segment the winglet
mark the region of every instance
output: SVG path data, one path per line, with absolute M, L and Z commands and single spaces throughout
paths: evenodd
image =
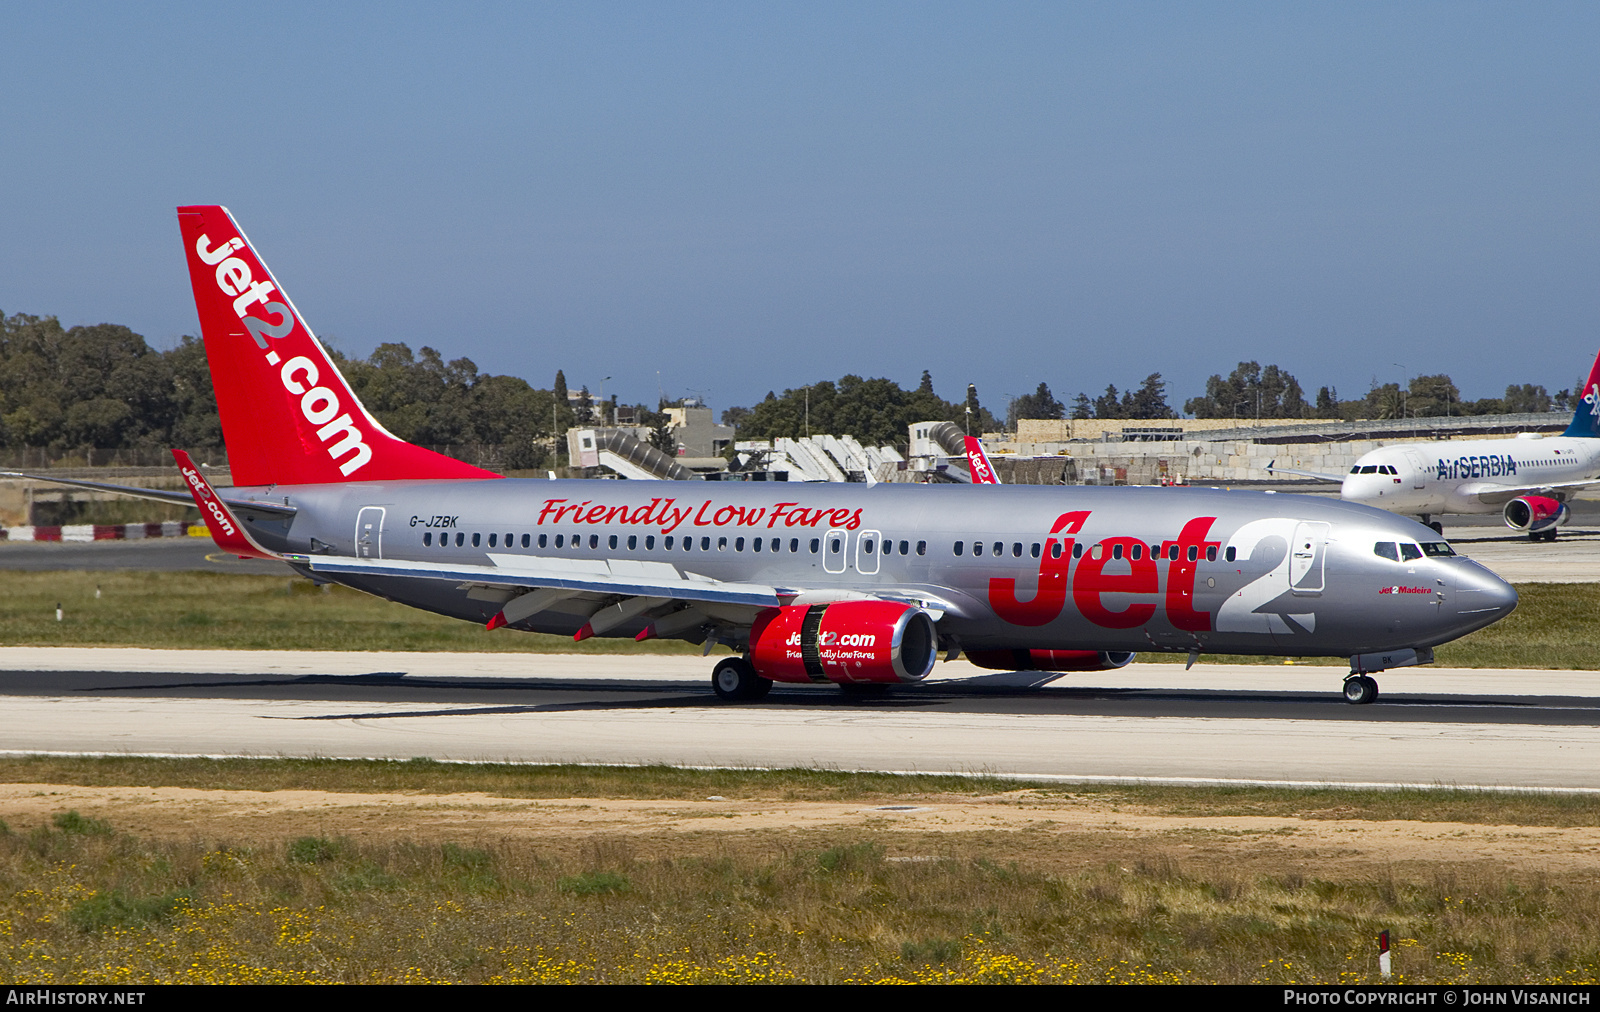
M 256 543 L 210 485 L 186 451 L 173 448 L 172 452 L 197 507 L 215 543 L 228 553 L 247 558 L 278 559 L 279 557 Z
M 965 444 L 973 484 L 1001 484 L 978 438 L 966 435 Z

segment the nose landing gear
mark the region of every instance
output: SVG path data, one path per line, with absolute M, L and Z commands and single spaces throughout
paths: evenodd
M 1379 688 L 1375 680 L 1368 675 L 1352 673 L 1344 680 L 1343 695 L 1348 703 L 1358 705 L 1370 704 L 1378 698 Z

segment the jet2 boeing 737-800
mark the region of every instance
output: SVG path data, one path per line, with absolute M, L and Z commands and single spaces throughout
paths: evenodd
M 1527 432 L 1511 438 L 1396 444 L 1371 451 L 1359 458 L 1344 476 L 1268 466 L 1269 472 L 1305 476 L 1341 484 L 1341 499 L 1417 516 L 1439 533 L 1443 526 L 1431 520 L 1432 515 L 1501 513 L 1507 526 L 1536 540 L 1553 540 L 1571 515 L 1566 500 L 1575 492 L 1600 485 L 1600 430 L 1595 406 L 1600 399 L 1600 360 L 1597 356 L 1569 427 L 1555 438 Z
M 180 223 L 235 487 L 215 491 L 183 452 L 174 451 L 193 497 L 218 544 L 235 554 L 282 559 L 305 575 L 486 626 L 573 636 L 672 637 L 736 650 L 714 667 L 712 686 L 723 699 L 758 699 L 777 681 L 873 688 L 924 679 L 942 650 L 999 670 L 1092 671 L 1122 666 L 1139 650 L 1177 652 L 1345 656 L 1352 664 L 1344 691 L 1350 702 L 1369 703 L 1378 693 L 1373 671 L 1432 660 L 1432 647 L 1492 623 L 1515 607 L 1516 591 L 1419 524 L 1385 511 L 1313 497 L 1189 489 L 890 484 L 737 484 L 684 482 L 506 479 L 397 439 L 367 412 L 224 207 L 180 207 Z M 85 482 L 73 483 L 173 502 L 178 494 Z

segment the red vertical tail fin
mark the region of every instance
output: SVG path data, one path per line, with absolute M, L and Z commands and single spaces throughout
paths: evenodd
M 186 206 L 177 210 L 232 474 L 235 485 L 310 484 L 352 481 L 437 478 L 493 478 L 497 475 L 398 439 L 369 414 L 224 206 Z

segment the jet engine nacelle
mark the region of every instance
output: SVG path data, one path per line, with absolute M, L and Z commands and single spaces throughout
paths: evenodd
M 932 618 L 922 609 L 895 601 L 854 600 L 824 604 L 787 606 L 763 611 L 754 621 L 750 636 L 750 660 L 759 675 L 782 682 L 895 683 L 919 681 L 931 672 L 937 657 L 937 636 Z
M 976 666 L 991 669 L 1010 671 L 1026 671 L 1087 672 L 1109 670 L 1124 667 L 1133 660 L 1134 654 L 1130 652 L 1079 650 L 988 650 L 966 651 L 965 656 Z
M 1503 510 L 1504 520 L 1508 527 L 1519 532 L 1535 533 L 1558 528 L 1564 525 L 1570 517 L 1570 510 L 1566 504 L 1556 499 L 1542 496 L 1524 496 L 1508 501 Z

